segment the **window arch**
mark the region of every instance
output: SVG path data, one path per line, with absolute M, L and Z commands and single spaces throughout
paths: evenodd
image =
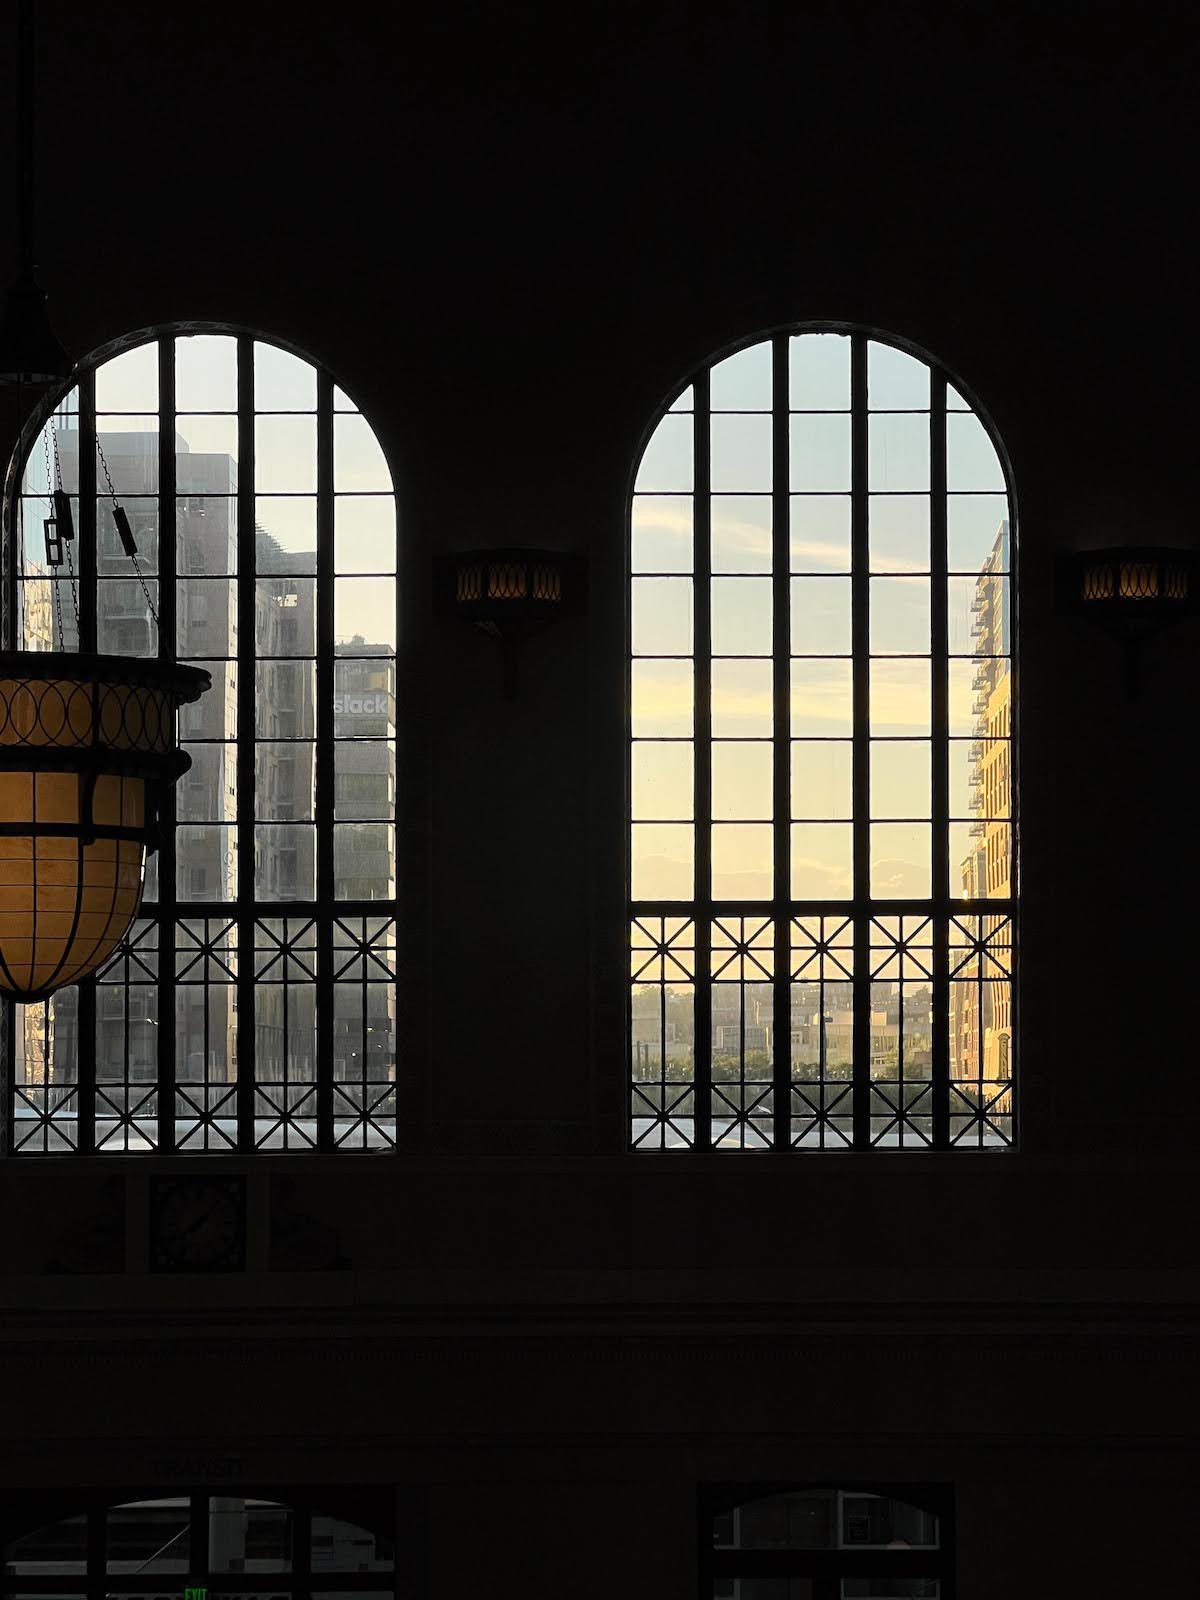
M 845 1600 L 853 1596 L 948 1600 L 953 1593 L 954 1559 L 951 1495 L 943 1487 L 858 1487 L 789 1486 L 756 1492 L 749 1486 L 710 1489 L 702 1494 L 701 1592 L 705 1600 Z
M 110 1600 L 115 1587 L 125 1600 L 177 1600 L 210 1594 L 246 1600 L 306 1600 L 316 1591 L 329 1600 L 341 1593 L 352 1593 L 360 1600 L 391 1600 L 396 1580 L 395 1513 L 387 1514 L 377 1493 L 289 1493 L 287 1500 L 232 1489 L 218 1493 L 166 1493 L 109 1504 L 97 1496 L 90 1506 L 49 1525 L 18 1533 L 4 1545 L 4 1598 L 52 1590 L 70 1600 Z
M 206 665 L 214 687 L 181 715 L 181 740 L 193 763 L 172 794 L 137 923 L 107 970 L 39 1005 L 12 1008 L 7 1031 L 6 1153 L 379 1149 L 395 1143 L 395 884 L 396 504 L 388 464 L 371 426 L 325 368 L 257 334 L 190 323 L 133 336 L 80 364 L 71 387 L 35 418 L 9 473 L 6 608 L 9 638 L 17 648 L 159 655 Z M 60 568 L 48 566 L 43 527 L 56 486 L 70 494 L 78 539 Z M 122 505 L 139 546 L 137 571 L 123 551 L 113 514 Z
M 1015 887 L 1013 751 L 1014 526 L 1010 482 L 992 429 L 961 387 L 932 359 L 865 330 L 825 326 L 779 330 L 702 367 L 659 417 L 640 456 L 631 497 L 631 1142 L 635 1148 L 830 1149 L 997 1147 L 1012 1142 L 1012 996 Z

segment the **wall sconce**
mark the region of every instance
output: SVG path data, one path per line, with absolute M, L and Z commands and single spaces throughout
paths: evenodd
M 1130 546 L 1069 553 L 1059 557 L 1056 586 L 1058 613 L 1089 618 L 1124 638 L 1129 689 L 1132 695 L 1138 692 L 1138 653 L 1142 639 L 1168 623 L 1197 613 L 1198 565 L 1196 552 L 1171 548 Z
M 502 653 L 502 679 L 504 699 L 514 699 L 517 686 L 517 650 L 521 641 L 549 621 L 583 612 L 583 569 L 579 557 L 559 551 L 512 547 L 461 551 L 444 563 L 440 584 L 444 607 L 498 639 Z

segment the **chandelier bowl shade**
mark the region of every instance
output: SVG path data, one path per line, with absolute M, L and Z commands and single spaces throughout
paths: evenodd
M 48 652 L 0 651 L 0 990 L 22 1001 L 37 1000 L 94 972 L 111 956 L 131 925 L 140 904 L 147 852 L 155 848 L 163 792 L 190 766 L 190 757 L 177 747 L 177 707 L 195 700 L 211 685 L 210 675 L 202 669 L 158 660 Z

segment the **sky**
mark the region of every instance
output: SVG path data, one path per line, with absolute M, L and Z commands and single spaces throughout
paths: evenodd
M 792 890 L 797 897 L 843 896 L 850 891 L 851 649 L 850 448 L 850 340 L 843 335 L 793 336 L 789 346 L 789 489 L 789 529 Z M 870 340 L 867 367 L 868 415 L 868 535 L 870 652 L 870 678 L 872 894 L 919 897 L 930 892 L 930 827 L 917 821 L 930 813 L 930 569 L 929 423 L 928 408 L 931 376 L 924 362 Z M 772 727 L 772 486 L 771 345 L 763 341 L 711 368 L 711 644 L 712 668 L 713 894 L 730 898 L 771 893 L 772 745 Z M 693 726 L 693 668 L 687 657 L 693 650 L 693 392 L 689 387 L 659 422 L 639 465 L 632 514 L 633 897 L 689 897 L 692 893 L 692 743 Z M 952 868 L 970 847 L 970 742 L 976 733 L 973 604 L 1008 508 L 1003 471 L 986 429 L 953 388 L 947 398 L 947 494 L 948 611 L 949 665 L 951 759 Z M 985 580 L 994 597 L 1010 613 L 1006 574 Z

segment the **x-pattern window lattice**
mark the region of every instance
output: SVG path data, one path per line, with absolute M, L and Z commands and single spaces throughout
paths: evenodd
M 84 369 L 26 444 L 10 523 L 15 531 L 5 593 L 13 643 L 22 648 L 169 656 L 206 666 L 214 686 L 181 714 L 180 738 L 192 764 L 172 794 L 160 850 L 150 861 L 140 923 L 104 974 L 39 1006 L 11 1009 L 7 1021 L 7 1153 L 384 1149 L 395 1141 L 395 853 L 397 560 L 395 502 L 388 466 L 368 422 L 325 372 L 301 357 L 248 335 L 191 327 L 129 345 Z M 70 564 L 50 565 L 43 532 L 56 489 L 69 496 L 77 536 Z M 122 547 L 106 474 L 135 534 L 141 571 L 135 575 Z
M 699 372 L 659 420 L 640 460 L 631 511 L 631 909 L 633 932 L 631 1139 L 637 1149 L 900 1149 L 1003 1146 L 1012 1141 L 1013 870 L 1013 535 L 1006 478 L 989 428 L 938 365 L 857 331 L 782 331 Z

